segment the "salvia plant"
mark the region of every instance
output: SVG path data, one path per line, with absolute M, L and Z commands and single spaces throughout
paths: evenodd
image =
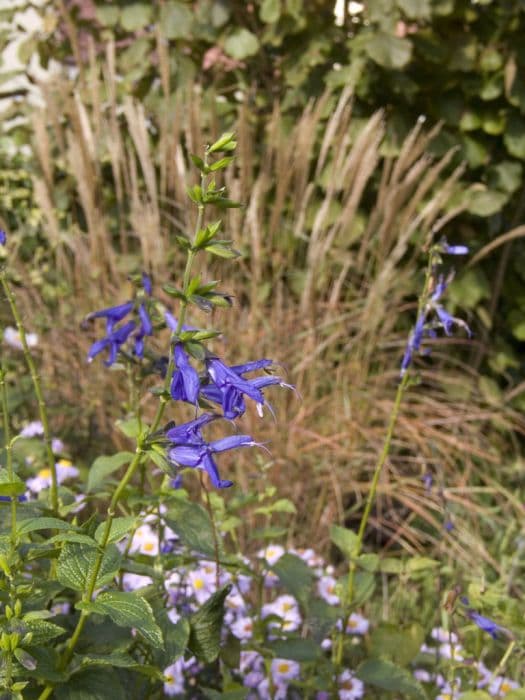
M 194 236 L 179 236 L 177 241 L 187 258 L 180 286 L 166 284 L 160 299 L 148 274 L 132 275 L 130 297 L 90 314 L 82 325 L 97 336 L 87 351 L 87 362 L 101 362 L 126 376 L 129 388 L 128 412 L 117 420 L 116 427 L 129 441 L 129 450 L 97 457 L 87 471 L 69 461 L 67 447 L 52 432 L 38 370 L 30 350 L 39 341 L 24 328 L 7 266 L 0 274 L 4 296 L 16 326 L 3 336 L 14 352 L 23 354 L 34 389 L 38 417 L 16 432 L 9 408 L 13 376 L 8 354 L 3 358 L 0 380 L 4 446 L 0 471 L 1 532 L 0 537 L 0 684 L 3 698 L 101 699 L 182 697 L 199 698 L 418 698 L 481 700 L 492 697 L 520 698 L 517 681 L 504 674 L 525 629 L 518 604 L 474 585 L 452 588 L 431 616 L 401 625 L 370 621 L 362 612 L 372 601 L 377 580 L 395 579 L 401 586 L 423 585 L 435 577 L 440 563 L 429 558 L 389 559 L 364 550 L 364 538 L 384 465 L 392 449 L 392 438 L 404 394 L 415 382 L 415 354 L 427 354 L 433 337 L 469 327 L 445 309 L 443 298 L 453 274 L 444 272 L 444 257 L 467 254 L 467 248 L 441 241 L 432 246 L 415 324 L 407 342 L 391 417 L 357 532 L 333 524 L 331 538 L 349 564 L 341 574 L 316 551 L 287 548 L 270 541 L 296 507 L 265 484 L 253 495 L 233 490 L 223 455 L 244 448 L 269 450 L 241 428 L 244 413 L 274 414 L 268 396 L 275 386 L 295 391 L 272 360 L 258 357 L 235 365 L 215 350 L 219 331 L 194 325 L 198 310 L 207 312 L 232 307 L 232 296 L 196 272 L 203 256 L 238 257 L 230 242 L 221 237 L 221 221 L 207 221 L 208 208 L 239 207 L 216 182 L 216 175 L 231 164 L 236 144 L 230 132 L 193 158 L 201 182 L 188 190 L 197 213 Z M 264 543 L 251 558 L 238 551 L 238 532 L 247 508 L 268 523 L 259 534 Z M 156 409 L 152 415 L 144 411 L 144 392 L 155 395 Z M 199 486 L 202 503 L 189 497 Z M 0 232 L 0 246 L 9 246 L 8 236 Z

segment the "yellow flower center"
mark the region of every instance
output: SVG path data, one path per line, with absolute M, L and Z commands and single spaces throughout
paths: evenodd
M 342 683 L 341 688 L 347 690 L 352 690 L 352 689 L 354 686 L 353 682 L 350 678 Z
M 72 466 L 72 462 L 70 460 L 62 458 L 62 459 L 59 460 L 57 464 L 61 465 L 62 466 Z
M 282 662 L 278 664 L 278 671 L 281 673 L 285 673 L 289 671 L 290 670 L 290 666 L 289 664 L 285 662 Z
M 50 478 L 51 474 L 51 473 L 50 469 L 46 468 L 44 468 L 38 472 L 38 477 L 45 479 L 46 478 Z
M 500 685 L 499 692 L 502 693 L 507 693 L 512 689 L 510 684 L 506 682 L 502 682 L 501 687 Z
M 155 545 L 151 542 L 146 542 L 143 547 L 144 551 L 149 552 L 153 551 Z
M 201 579 L 195 579 L 194 583 L 194 587 L 198 590 L 202 589 L 204 586 L 204 581 Z

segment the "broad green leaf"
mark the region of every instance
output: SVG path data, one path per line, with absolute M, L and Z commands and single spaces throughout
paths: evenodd
M 272 641 L 267 646 L 275 655 L 275 657 L 293 660 L 299 662 L 313 662 L 320 658 L 322 651 L 320 645 L 310 639 L 294 638 Z
M 335 606 L 329 604 L 322 599 L 312 595 L 306 607 L 307 612 L 306 617 L 306 623 L 314 640 L 319 644 L 322 640 L 328 636 L 339 618 L 340 620 L 343 615 L 342 610 Z
M 57 518 L 49 517 L 42 517 L 38 518 L 32 518 L 27 520 L 23 520 L 18 523 L 18 534 L 21 535 L 29 533 L 34 531 L 51 529 L 60 530 L 76 530 L 78 529 L 69 523 Z
M 342 552 L 349 560 L 355 558 L 358 545 L 358 539 L 357 534 L 350 530 L 337 525 L 332 525 L 330 532 L 330 537 L 332 541 Z
M 224 46 L 225 53 L 234 58 L 240 60 L 256 55 L 258 53 L 260 46 L 258 39 L 252 32 L 244 28 L 236 29 L 225 41 Z
M 170 506 L 166 516 L 166 522 L 181 539 L 188 548 L 209 556 L 215 556 L 215 543 L 212 525 L 208 514 L 205 509 L 198 504 L 187 501 L 181 501 Z M 219 538 L 219 546 L 222 551 L 222 543 Z
M 233 259 L 239 257 L 240 253 L 229 245 L 218 241 L 205 246 L 205 250 L 210 253 L 219 257 L 229 259 Z
M 95 15 L 97 20 L 104 26 L 112 26 L 116 25 L 119 19 L 120 15 L 120 7 L 113 5 L 103 5 L 105 6 L 98 5 L 95 10 Z
M 410 671 L 400 667 L 387 660 L 377 659 L 371 659 L 362 663 L 358 668 L 355 675 L 365 683 L 386 690 L 402 694 L 402 697 L 412 697 L 418 700 L 427 700 L 425 692 L 419 682 L 415 680 Z
M 259 16 L 262 22 L 269 24 L 277 22 L 279 20 L 281 13 L 281 0 L 264 0 L 261 4 L 259 12 Z
M 397 5 L 408 18 L 413 19 L 430 19 L 431 16 L 432 6 L 431 0 L 396 0 Z
M 73 673 L 67 683 L 58 686 L 54 689 L 53 698 L 57 700 L 129 700 L 129 689 L 125 691 L 120 682 L 117 672 L 109 668 L 99 668 L 95 673 L 90 667 Z
M 141 634 L 153 647 L 160 648 L 163 644 L 162 633 L 154 618 L 152 609 L 148 601 L 136 593 L 130 592 L 111 591 L 101 593 L 94 602 L 77 604 L 77 608 L 104 615 L 108 615 L 116 625 L 137 629 Z
M 124 6 L 121 12 L 120 21 L 122 27 L 127 31 L 134 31 L 142 29 L 151 23 L 153 6 L 148 3 L 141 3 L 135 2 Z
M 58 559 L 57 578 L 63 585 L 75 590 L 84 591 L 93 574 L 95 565 L 98 558 L 99 549 L 84 544 L 68 543 L 63 548 Z M 121 553 L 114 545 L 110 545 L 106 550 L 96 581 L 95 589 L 99 588 L 113 579 L 118 572 L 121 559 Z
M 17 480 L 12 482 L 4 482 L 0 483 L 0 496 L 17 496 L 23 494 L 27 490 L 27 486 L 22 480 Z
M 161 5 L 160 24 L 160 28 L 164 36 L 169 39 L 190 39 L 193 25 L 193 13 L 186 3 L 169 0 Z
M 466 270 L 458 276 L 448 290 L 449 298 L 456 304 L 461 305 L 462 308 L 474 309 L 482 300 L 490 298 L 491 292 L 491 287 L 486 276 L 479 268 Z
M 36 646 L 45 644 L 49 641 L 64 634 L 66 630 L 58 625 L 46 620 L 24 620 L 22 624 L 23 634 L 32 633 L 31 646 Z
M 94 461 L 90 469 L 88 477 L 87 489 L 88 493 L 97 489 L 105 480 L 109 475 L 116 471 L 125 464 L 131 462 L 135 455 L 130 452 L 120 452 L 110 456 L 100 456 Z
M 500 191 L 484 189 L 486 190 L 479 190 L 471 191 L 470 200 L 468 207 L 469 212 L 478 216 L 485 217 L 490 216 L 501 210 L 509 198 L 509 194 Z
M 520 159 L 525 159 L 525 119 L 514 113 L 509 116 L 503 139 L 506 148 L 509 154 Z
M 382 32 L 378 32 L 369 39 L 365 45 L 365 50 L 374 62 L 386 68 L 395 69 L 399 69 L 403 68 L 409 63 L 412 53 L 412 45 L 409 40 L 401 38 Z
M 407 560 L 405 567 L 407 574 L 415 573 L 437 567 L 440 564 L 437 560 L 426 557 L 412 557 Z
M 418 653 L 425 636 L 425 631 L 421 626 L 415 623 L 404 629 L 396 625 L 386 623 L 382 623 L 373 630 L 370 637 L 370 655 L 374 657 L 379 657 L 391 660 L 393 662 L 402 666 L 408 665 L 415 657 Z
M 136 418 L 134 417 L 123 420 L 118 420 L 114 423 L 118 430 L 128 437 L 131 438 L 136 438 L 140 435 L 141 429 L 141 422 Z
M 486 692 L 481 690 L 474 691 L 469 691 L 461 694 L 461 700 L 491 700 L 492 696 Z M 509 697 L 506 693 L 505 698 Z
M 188 646 L 194 655 L 201 661 L 208 663 L 212 663 L 219 656 L 220 646 L 221 632 L 224 615 L 224 603 L 227 596 L 231 590 L 231 585 L 227 585 L 220 589 L 207 600 L 198 611 L 191 616 L 190 621 L 191 628 Z
M 505 160 L 490 168 L 487 174 L 487 179 L 490 189 L 497 189 L 512 194 L 522 185 L 523 169 L 521 162 Z
M 505 700 L 525 700 L 525 689 L 521 688 L 522 689 L 517 689 L 511 690 L 504 695 Z
M 74 658 L 80 662 L 81 667 L 92 666 L 109 666 L 115 668 L 129 668 L 149 677 L 157 678 L 158 680 L 162 680 L 162 672 L 153 666 L 144 664 L 138 661 L 124 652 L 115 652 L 107 655 L 99 654 L 78 655 Z
M 299 557 L 292 554 L 286 553 L 278 559 L 276 563 L 272 565 L 271 569 L 277 574 L 281 583 L 284 587 L 288 591 L 302 603 L 305 604 L 309 597 L 315 576 L 311 568 Z
M 137 518 L 131 516 L 127 517 L 115 518 L 112 522 L 109 537 L 107 541 L 108 543 L 117 542 L 131 532 L 137 523 Z M 95 534 L 95 538 L 98 543 L 101 543 L 106 527 L 105 523 L 101 523 L 97 528 Z
M 376 582 L 374 573 L 366 571 L 357 571 L 354 582 L 354 588 L 353 603 L 357 606 L 361 605 L 369 599 L 374 593 Z

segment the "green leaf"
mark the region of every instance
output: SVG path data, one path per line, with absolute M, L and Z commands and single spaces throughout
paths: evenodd
M 355 558 L 358 547 L 358 539 L 357 534 L 350 530 L 337 525 L 332 525 L 330 532 L 330 537 L 332 541 L 342 552 L 346 556 L 349 561 Z
M 106 479 L 109 475 L 116 471 L 125 464 L 130 463 L 135 455 L 130 452 L 120 452 L 110 456 L 100 456 L 94 461 L 89 471 L 87 486 L 87 493 L 95 491 Z
M 354 585 L 354 592 L 353 603 L 357 606 L 361 605 L 369 599 L 374 593 L 376 582 L 374 573 L 366 571 L 358 571 L 355 576 Z
M 234 31 L 226 40 L 224 44 L 224 52 L 235 59 L 242 60 L 248 57 L 256 55 L 258 53 L 260 46 L 258 39 L 252 32 L 244 28 L 241 28 Z
M 98 5 L 95 10 L 95 16 L 98 21 L 104 26 L 109 26 L 113 27 L 119 21 L 120 13 L 120 7 L 113 5 L 108 5 L 102 6 Z
M 270 24 L 278 21 L 280 17 L 281 13 L 281 0 L 263 0 L 259 12 L 259 16 L 262 22 Z
M 132 438 L 136 438 L 140 435 L 141 431 L 141 425 L 138 418 L 135 417 L 124 420 L 117 420 L 115 423 L 116 428 L 121 432 L 127 437 Z
M 137 519 L 131 515 L 127 517 L 122 517 L 113 519 L 111 526 L 108 543 L 119 541 L 129 533 L 130 533 L 137 523 Z M 106 525 L 104 523 L 100 523 L 95 533 L 95 539 L 100 544 L 102 540 Z
M 481 690 L 474 691 L 470 691 L 461 694 L 461 700 L 491 700 L 492 696 L 486 692 Z M 507 694 L 504 695 L 506 699 L 510 696 Z
M 81 667 L 92 666 L 108 666 L 116 668 L 130 668 L 149 677 L 157 678 L 158 680 L 162 680 L 162 672 L 154 666 L 143 664 L 127 654 L 122 652 L 115 652 L 107 655 L 101 654 L 94 654 L 78 655 L 74 658 L 80 662 Z
M 272 565 L 271 569 L 276 573 L 283 586 L 295 597 L 303 604 L 308 600 L 315 576 L 311 568 L 299 557 L 292 554 L 286 553 L 278 559 L 276 563 Z
M 207 149 L 209 154 L 226 150 L 230 151 L 234 149 L 236 145 L 234 138 L 235 134 L 232 132 L 226 132 Z
M 63 530 L 77 530 L 77 528 L 69 523 L 60 519 L 51 517 L 42 517 L 38 518 L 33 518 L 20 521 L 17 528 L 18 534 L 21 535 L 40 530 L 54 529 Z
M 179 503 L 171 505 L 166 515 L 166 522 L 181 539 L 184 544 L 190 549 L 212 557 L 215 555 L 215 545 L 212 525 L 208 514 L 204 508 L 198 504 L 186 501 L 180 501 Z M 221 539 L 219 545 L 222 550 Z
M 58 559 L 57 578 L 63 585 L 75 590 L 84 591 L 93 573 L 99 550 L 84 544 L 68 543 L 63 548 Z M 114 545 L 110 545 L 106 550 L 100 569 L 97 576 L 95 588 L 99 588 L 114 579 L 120 567 L 121 553 Z
M 423 628 L 416 623 L 412 624 L 408 628 L 402 629 L 397 625 L 382 623 L 372 631 L 370 638 L 370 655 L 374 657 L 379 657 L 388 659 L 397 664 L 404 666 L 408 665 L 415 657 L 418 653 L 425 636 L 425 632 Z
M 72 674 L 68 682 L 58 686 L 54 690 L 53 698 L 57 700 L 109 700 L 129 700 L 129 691 L 124 691 L 116 672 L 108 668 L 100 668 L 94 673 L 91 668 L 87 668 Z
M 490 188 L 500 190 L 510 194 L 514 193 L 520 186 L 522 182 L 523 170 L 522 164 L 516 161 L 505 160 L 490 168 L 487 174 L 487 181 Z
M 227 156 L 219 160 L 214 163 L 209 165 L 208 170 L 212 172 L 215 172 L 222 169 L 226 168 L 235 158 L 231 156 Z
M 396 0 L 397 5 L 409 19 L 430 19 L 432 7 L 431 4 L 431 0 Z
M 478 216 L 485 217 L 490 216 L 500 211 L 509 199 L 509 195 L 503 192 L 485 189 L 486 190 L 479 190 L 471 191 L 468 211 L 473 214 Z
M 0 496 L 17 496 L 22 494 L 26 491 L 27 487 L 25 483 L 15 475 L 15 481 L 10 482 L 10 477 L 6 469 L 0 467 Z
M 384 32 L 378 32 L 369 39 L 365 45 L 365 50 L 374 62 L 386 68 L 395 69 L 400 69 L 405 67 L 410 61 L 412 54 L 412 44 L 409 40 L 393 36 Z
M 207 600 L 198 611 L 191 616 L 190 621 L 191 628 L 188 646 L 194 655 L 201 661 L 208 663 L 212 663 L 219 656 L 220 646 L 221 632 L 224 615 L 224 603 L 227 596 L 231 590 L 231 585 L 226 585 L 220 589 Z
M 421 685 L 414 678 L 408 670 L 399 667 L 389 661 L 378 659 L 370 659 L 361 664 L 356 671 L 356 676 L 365 683 L 389 691 L 400 693 L 404 697 L 413 697 L 419 700 L 426 700 L 426 695 Z
M 505 699 L 506 700 L 525 700 L 525 689 L 521 688 L 522 689 L 517 689 L 511 690 L 504 695 Z
M 77 608 L 91 612 L 109 616 L 117 626 L 134 628 L 153 646 L 160 649 L 163 645 L 163 639 L 161 630 L 154 618 L 152 609 L 148 601 L 136 593 L 130 592 L 111 591 L 101 593 L 93 603 L 78 603 Z
M 173 0 L 169 0 L 161 6 L 160 21 L 160 28 L 164 36 L 169 39 L 190 39 L 193 27 L 193 15 L 192 11 L 186 4 Z
M 151 4 L 141 3 L 133 3 L 126 6 L 122 9 L 120 20 L 121 26 L 127 31 L 135 31 L 143 28 L 152 22 L 152 12 L 153 8 Z
M 212 254 L 223 258 L 230 259 L 236 258 L 240 256 L 240 252 L 234 249 L 227 243 L 217 241 L 217 242 L 210 244 L 205 246 L 205 250 Z
M 23 634 L 32 633 L 31 646 L 37 646 L 45 644 L 51 640 L 64 634 L 66 630 L 58 625 L 46 620 L 27 620 L 25 618 L 22 624 Z
M 513 113 L 508 118 L 504 136 L 504 144 L 509 154 L 520 159 L 525 159 L 525 119 Z
M 275 657 L 293 660 L 299 662 L 312 662 L 318 660 L 322 654 L 321 647 L 311 639 L 304 639 L 291 637 L 287 639 L 276 640 L 267 644 L 268 648 L 275 654 Z

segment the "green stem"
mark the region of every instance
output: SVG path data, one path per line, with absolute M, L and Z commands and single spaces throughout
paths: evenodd
M 376 465 L 357 535 L 357 539 L 350 564 L 346 596 L 345 607 L 350 610 L 353 601 L 355 576 L 357 562 L 362 550 L 363 540 L 372 507 L 374 502 L 381 473 L 390 451 L 392 439 L 402 400 L 405 390 L 408 384 L 409 372 L 406 372 L 399 383 L 383 447 Z M 350 612 L 343 618 L 343 624 L 339 634 L 335 657 L 336 666 L 341 667 L 343 652 L 343 643 Z
M 47 462 L 51 476 L 50 503 L 51 510 L 56 514 L 58 511 L 58 499 L 57 476 L 55 463 L 55 459 L 52 448 L 52 437 L 50 431 L 46 405 L 44 400 L 39 377 L 28 345 L 24 326 L 13 294 L 6 276 L 5 271 L 0 273 L 0 279 L 19 333 L 25 359 L 30 372 L 38 404 L 40 418 L 43 428 Z
M 5 366 L 0 371 L 0 381 L 3 421 L 3 425 L 6 456 L 6 467 L 9 480 L 12 484 L 15 480 L 15 475 L 13 467 L 12 454 L 12 448 L 10 432 L 7 391 Z M 12 494 L 11 497 L 11 544 L 14 549 L 16 542 L 16 530 L 17 506 L 18 498 L 16 494 Z

